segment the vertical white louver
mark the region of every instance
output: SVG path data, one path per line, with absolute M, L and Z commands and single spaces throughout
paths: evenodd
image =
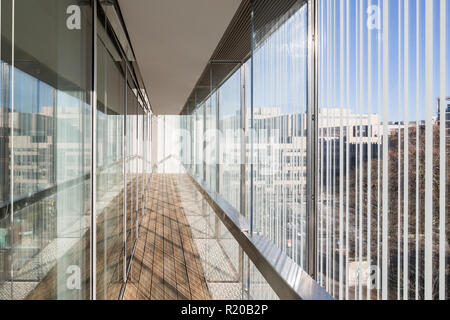
M 319 0 L 319 73 L 319 164 L 318 225 L 317 235 L 318 280 L 331 294 L 340 299 L 447 299 L 448 260 L 448 237 L 446 233 L 448 214 L 448 124 L 446 120 L 449 94 L 448 73 L 448 5 L 446 1 L 436 0 L 431 1 L 411 0 L 386 1 L 382 0 L 335 1 Z

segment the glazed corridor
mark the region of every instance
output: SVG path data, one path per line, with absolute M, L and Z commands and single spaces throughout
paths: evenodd
M 450 1 L 444 0 L 0 0 L 0 300 L 42 299 L 107 300 L 127 299 L 256 299 L 448 300 L 450 237 L 449 211 L 450 165 Z

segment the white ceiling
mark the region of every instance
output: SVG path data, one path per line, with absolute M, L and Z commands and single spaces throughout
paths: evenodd
M 154 114 L 179 114 L 187 99 L 240 4 L 241 0 L 119 0 L 120 7 L 149 97 Z

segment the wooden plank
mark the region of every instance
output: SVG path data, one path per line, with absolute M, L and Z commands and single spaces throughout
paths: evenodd
M 139 231 L 139 237 L 132 266 L 132 276 L 126 286 L 124 299 L 138 299 L 142 300 L 149 299 L 159 300 L 164 299 L 211 299 L 207 286 L 199 256 L 177 189 L 176 176 L 165 174 L 154 174 L 150 180 L 151 185 L 148 191 L 147 200 Z M 180 186 L 188 191 L 190 187 Z M 186 179 L 182 181 L 190 182 Z

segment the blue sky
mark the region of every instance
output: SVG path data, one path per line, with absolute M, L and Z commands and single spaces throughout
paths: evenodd
M 389 121 L 403 120 L 405 105 L 405 52 L 409 51 L 409 76 L 407 80 L 409 93 L 409 120 L 424 120 L 425 106 L 431 106 L 424 101 L 425 75 L 425 5 L 427 1 L 433 1 L 434 22 L 433 27 L 434 40 L 433 79 L 434 96 L 431 107 L 436 111 L 436 99 L 439 95 L 440 57 L 440 0 L 420 0 L 417 8 L 417 0 L 321 0 L 319 8 L 319 39 L 320 43 L 319 56 L 319 77 L 320 81 L 319 100 L 320 107 L 347 107 L 358 113 L 367 113 L 370 105 L 372 112 L 381 114 L 380 106 L 382 93 L 376 84 L 382 68 L 382 64 L 378 57 L 378 50 L 383 48 L 383 5 L 389 5 L 389 102 Z M 307 11 L 304 6 L 294 14 L 267 39 L 257 47 L 254 60 L 254 95 L 255 107 L 280 107 L 283 113 L 297 113 L 306 111 L 307 29 L 306 19 Z M 40 112 L 41 106 L 52 105 L 53 96 L 51 87 L 16 69 L 15 76 L 15 108 L 23 112 Z M 239 70 L 220 89 L 221 113 L 234 115 L 240 106 Z M 366 9 L 371 5 L 378 6 L 382 28 L 369 30 L 366 24 L 369 17 Z M 58 96 L 58 104 L 64 106 L 78 106 L 78 99 L 61 92 Z M 409 18 L 409 48 L 404 47 L 405 34 L 404 21 L 406 14 Z M 450 23 L 447 18 L 447 35 L 446 39 L 447 56 L 450 56 Z M 340 65 L 340 46 L 341 36 L 344 42 L 344 66 Z M 419 81 L 417 81 L 417 44 L 419 48 Z M 416 115 L 416 92 L 419 93 L 419 114 Z M 450 79 L 446 76 L 447 96 L 450 96 Z M 450 1 L 447 0 L 446 17 L 450 17 Z M 360 54 L 360 28 L 362 24 L 362 54 Z M 343 13 L 344 29 L 340 31 L 340 18 Z M 445 69 L 445 75 L 450 74 L 450 60 Z M 406 1 L 410 4 L 409 13 L 404 12 Z M 347 97 L 347 87 L 345 82 L 348 76 L 349 82 L 349 96 Z M 347 40 L 349 47 L 349 63 L 346 58 Z M 344 72 L 344 83 L 340 82 L 340 71 Z M 371 85 L 369 90 L 369 65 L 371 69 Z M 369 36 L 372 56 L 369 62 Z M 341 89 L 344 93 L 344 104 L 341 103 Z M 419 11 L 419 29 L 415 19 Z M 341 1 L 344 5 L 344 12 L 340 12 Z M 345 14 L 349 4 L 349 17 Z M 349 21 L 349 34 L 345 31 Z M 418 31 L 419 43 L 415 40 Z M 347 63 L 350 70 L 347 75 Z M 369 104 L 369 91 L 371 95 Z
M 419 0 L 419 9 L 416 0 L 349 0 L 349 20 L 346 13 L 348 1 L 344 0 L 344 29 L 340 31 L 340 0 L 325 0 L 320 2 L 319 14 L 320 18 L 319 34 L 320 48 L 320 76 L 319 106 L 324 107 L 341 107 L 341 88 L 344 92 L 344 107 L 348 107 L 358 113 L 367 113 L 369 108 L 369 64 L 371 69 L 371 105 L 372 113 L 382 113 L 378 109 L 382 91 L 378 90 L 377 82 L 379 74 L 382 70 L 382 63 L 378 58 L 378 49 L 383 49 L 383 5 L 389 5 L 389 43 L 389 113 L 388 117 L 390 121 L 403 120 L 404 116 L 405 84 L 404 74 L 406 69 L 405 54 L 407 49 L 409 53 L 408 102 L 409 120 L 423 120 L 426 106 L 424 99 L 425 80 L 425 0 Z M 276 106 L 281 107 L 284 113 L 304 111 L 305 101 L 304 91 L 306 82 L 304 78 L 306 61 L 306 10 L 302 9 L 296 13 L 255 51 L 255 107 L 267 107 Z M 433 85 L 434 95 L 431 108 L 436 111 L 436 99 L 439 95 L 440 57 L 440 0 L 426 0 L 433 1 L 434 67 Z M 369 16 L 367 9 L 369 5 L 378 6 L 382 28 L 370 30 L 366 24 Z M 340 83 L 340 37 L 344 37 L 344 83 Z M 405 36 L 404 19 L 407 14 L 409 18 L 409 46 L 405 48 Z M 417 30 L 419 34 L 419 69 L 420 75 L 418 84 L 416 63 L 417 59 Z M 450 31 L 447 31 L 446 42 L 447 56 L 450 56 Z M 419 114 L 416 115 L 416 91 L 419 92 Z M 346 84 L 347 75 L 349 77 L 349 100 L 347 103 Z M 446 76 L 447 95 L 450 96 L 450 79 Z M 450 1 L 447 0 L 446 17 L 450 17 Z M 349 45 L 349 63 L 346 58 L 347 40 Z M 409 1 L 409 12 L 405 13 L 405 1 Z M 445 74 L 450 74 L 450 60 L 447 64 Z M 369 33 L 372 57 L 369 62 Z M 416 21 L 417 11 L 419 14 L 419 30 Z M 360 41 L 360 25 L 362 25 L 362 41 Z M 348 20 L 350 33 L 345 32 Z M 447 30 L 450 30 L 450 25 L 447 18 Z M 347 62 L 350 70 L 347 74 Z

